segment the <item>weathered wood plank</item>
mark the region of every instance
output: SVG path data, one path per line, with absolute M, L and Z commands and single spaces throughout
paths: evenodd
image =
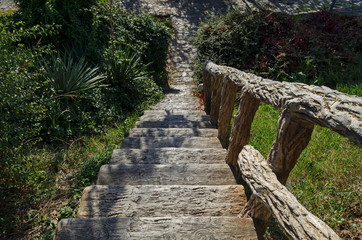
M 144 115 L 140 117 L 140 121 L 210 121 L 210 116 L 208 115 L 193 114 L 175 115 L 166 115 L 144 114 Z
M 122 143 L 121 148 L 135 148 L 139 149 L 152 148 L 162 148 L 166 147 L 179 148 L 177 147 L 184 148 L 222 148 L 219 139 L 216 137 L 126 137 Z
M 118 165 L 103 165 L 99 171 L 97 184 L 102 185 L 173 185 L 177 184 L 192 185 L 216 185 L 235 184 L 235 180 L 227 164 L 175 164 L 163 165 L 159 164 L 131 165 L 126 165 L 120 164 Z
M 193 137 L 216 137 L 218 132 L 217 129 L 209 128 L 134 128 L 130 130 L 129 135 L 131 137 Z
M 211 152 L 210 149 L 201 149 L 179 148 L 156 148 L 154 149 L 118 149 L 114 150 L 111 159 L 111 164 L 214 164 L 218 163 L 220 164 L 224 163 L 224 161 L 226 154 L 226 149 L 213 149 Z
M 137 121 L 136 123 L 136 127 L 143 128 L 214 128 L 214 126 L 209 122 L 203 121 L 205 122 L 195 121 Z
M 71 219 L 63 219 L 58 225 L 55 239 L 58 240 L 119 240 L 156 240 L 165 239 L 179 240 L 183 239 L 192 240 L 210 239 L 225 240 L 257 240 L 252 220 L 249 218 L 225 217 L 182 217 L 136 218 L 93 218 Z
M 254 196 L 261 200 L 266 205 L 267 205 L 274 217 L 280 225 L 285 233 L 293 239 L 316 239 L 320 240 L 327 239 L 340 239 L 336 233 L 326 224 L 308 211 L 298 202 L 294 195 L 290 193 L 284 185 L 279 182 L 275 174 L 269 166 L 267 162 L 260 153 L 251 146 L 245 146 L 239 155 L 238 163 L 244 180 L 246 181 L 253 192 Z M 251 210 L 251 216 L 254 206 L 249 205 L 247 209 Z M 255 204 L 255 201 L 250 202 Z
M 166 186 L 162 185 L 139 185 L 133 186 L 128 185 L 124 186 L 91 186 L 86 188 L 83 192 L 81 201 L 78 212 L 78 217 L 157 217 L 168 216 L 172 217 L 189 216 L 238 216 L 246 204 L 246 199 L 243 186 L 239 185 L 206 186 L 196 185 L 193 186 L 179 185 Z

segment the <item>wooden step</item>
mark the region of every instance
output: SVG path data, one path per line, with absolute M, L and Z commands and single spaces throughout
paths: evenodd
M 190 121 L 137 121 L 136 123 L 136 127 L 141 128 L 214 128 L 214 127 L 210 122 Z
M 150 114 L 144 114 L 144 115 L 140 117 L 140 121 L 210 121 L 210 117 L 209 115 L 191 114 L 170 115 L 166 115 Z
M 212 151 L 209 149 L 200 149 L 178 148 L 156 148 L 154 149 L 116 149 L 113 153 L 111 159 L 111 164 L 185 164 L 189 163 L 200 164 L 212 164 L 219 163 L 223 165 L 226 154 L 226 149 L 212 149 Z
M 224 185 L 235 184 L 235 180 L 231 171 L 227 164 L 151 164 L 137 165 L 115 164 L 113 165 L 103 165 L 99 171 L 97 184 L 100 185 L 172 185 L 178 184 L 189 185 Z M 211 148 L 209 152 L 213 152 Z
M 218 130 L 213 128 L 205 128 L 201 129 L 197 128 L 134 128 L 129 131 L 129 136 L 132 137 L 216 137 L 218 134 Z
M 88 187 L 84 190 L 78 212 L 78 217 L 161 217 L 166 216 L 170 217 L 191 216 L 237 216 L 241 213 L 247 202 L 243 187 L 239 185 L 203 186 L 202 185 L 196 186 L 174 185 L 168 186 L 153 185 L 125 186 L 102 186 L 96 185 Z
M 222 148 L 219 139 L 216 137 L 128 137 L 123 140 L 121 148 L 134 148 L 138 149 L 153 148 L 165 148 L 169 147 L 176 148 Z
M 182 109 L 197 110 L 200 105 L 201 107 L 201 104 L 199 103 L 184 103 L 180 102 L 182 103 L 176 103 L 172 104 L 168 103 L 159 103 L 152 107 L 151 108 L 151 109 L 156 110 L 175 110 Z
M 257 240 L 257 238 L 252 219 L 248 218 L 228 217 L 179 217 L 141 218 L 121 218 L 114 217 L 110 218 L 93 218 L 71 219 L 63 219 L 58 225 L 55 238 L 57 240 L 99 240 L 103 239 L 124 240 L 165 240 L 169 239 L 176 240 L 230 240 Z
M 149 115 L 186 115 L 190 114 L 195 115 L 206 115 L 206 113 L 204 111 L 200 110 L 186 110 L 178 109 L 178 110 L 173 109 L 171 110 L 145 110 L 144 112 L 145 116 L 146 114 Z

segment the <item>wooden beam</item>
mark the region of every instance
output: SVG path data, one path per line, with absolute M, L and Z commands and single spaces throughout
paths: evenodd
M 323 240 L 340 239 L 336 233 L 326 224 L 318 218 L 306 210 L 297 200 L 293 194 L 289 192 L 285 186 L 279 182 L 275 174 L 261 154 L 251 146 L 245 146 L 239 155 L 238 163 L 241 170 L 243 179 L 247 182 L 254 194 L 254 198 L 258 198 L 262 203 L 266 205 L 285 233 L 293 239 L 314 239 Z M 258 215 L 263 214 L 259 210 Z M 255 207 L 250 207 L 256 211 Z

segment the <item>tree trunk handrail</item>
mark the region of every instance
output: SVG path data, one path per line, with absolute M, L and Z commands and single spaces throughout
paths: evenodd
M 265 164 L 268 165 L 278 180 L 275 184 L 285 185 L 288 177 L 303 150 L 307 147 L 311 137 L 314 125 L 319 125 L 330 129 L 349 139 L 362 148 L 362 98 L 341 93 L 324 86 L 316 86 L 299 83 L 280 82 L 267 79 L 229 67 L 218 65 L 210 61 L 206 61 L 203 68 L 204 107 L 211 120 L 218 128 L 218 136 L 224 148 L 228 148 L 226 162 L 234 169 L 236 174 L 240 174 L 253 190 L 253 194 L 246 208 L 248 214 L 254 218 L 259 235 L 264 233 L 269 217 L 279 212 L 282 216 L 276 218 L 286 234 L 295 239 L 338 239 L 337 235 L 327 225 L 303 208 L 293 209 L 284 209 L 287 205 L 280 204 L 276 201 L 287 201 L 291 199 L 292 193 L 284 194 L 286 189 L 282 190 L 283 194 L 277 196 L 280 192 L 267 191 L 267 195 L 264 195 L 263 189 L 268 186 L 257 186 L 257 178 L 261 181 L 261 177 L 272 177 L 259 175 L 266 173 L 265 169 L 256 176 L 250 176 L 250 171 L 258 166 L 246 166 L 242 164 L 257 164 L 241 157 L 256 154 L 249 148 L 243 148 L 248 144 L 252 122 L 261 101 L 262 102 L 281 109 L 278 125 L 278 131 L 277 136 Z M 324 224 L 316 224 L 319 230 L 304 231 L 300 227 L 307 224 L 298 214 L 305 216 L 312 216 L 312 223 L 316 219 Z M 231 130 L 232 114 L 237 91 L 241 91 L 240 102 L 238 112 L 234 120 L 234 125 Z M 284 217 L 292 219 L 287 227 Z M 298 232 L 293 232 L 288 228 L 292 228 Z M 243 150 L 245 155 L 239 153 Z

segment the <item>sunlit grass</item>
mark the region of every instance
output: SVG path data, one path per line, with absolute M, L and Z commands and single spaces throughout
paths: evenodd
M 303 152 L 291 173 L 287 185 L 290 190 L 307 209 L 320 218 L 341 234 L 344 229 L 348 230 L 348 234 L 358 234 L 358 229 L 361 229 L 362 199 L 362 179 L 361 175 L 362 163 L 362 149 L 352 143 L 346 138 L 328 129 L 317 126 L 315 126 L 309 146 Z M 271 105 L 261 104 L 254 119 L 251 131 L 251 138 L 249 144 L 255 146 L 262 154 L 266 159 L 276 137 L 280 110 L 274 109 Z M 354 236 L 343 236 L 348 238 Z

